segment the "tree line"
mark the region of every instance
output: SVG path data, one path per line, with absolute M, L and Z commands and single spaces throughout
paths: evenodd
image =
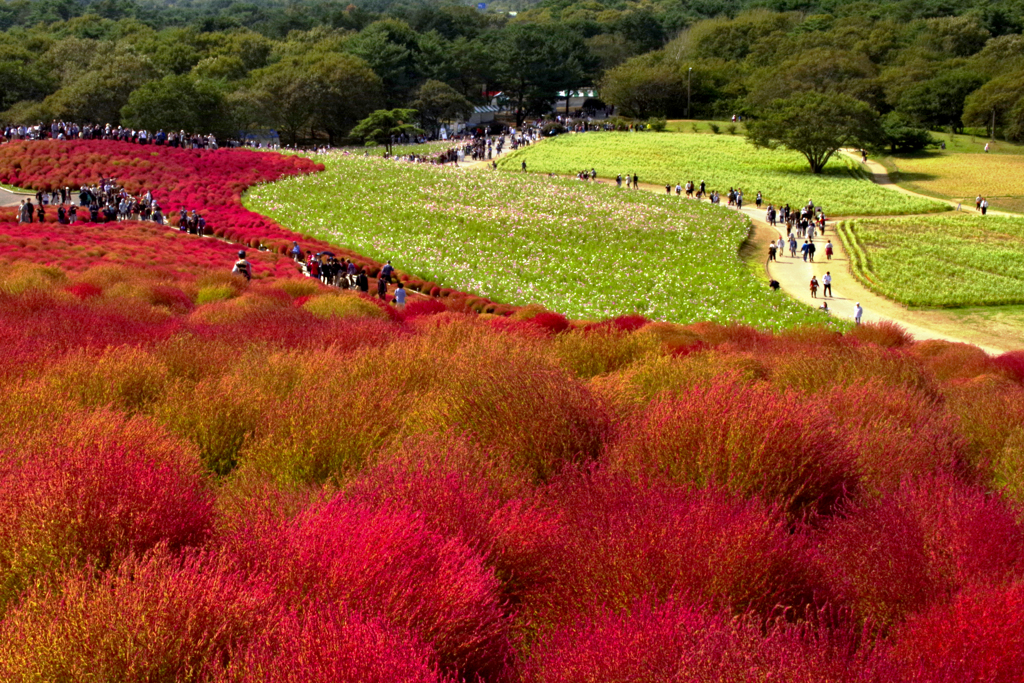
M 500 90 L 519 119 L 548 112 L 558 92 L 597 84 L 603 101 L 636 118 L 757 116 L 805 92 L 846 96 L 868 106 L 886 126 L 890 145 L 910 147 L 921 144 L 923 129 L 985 126 L 1010 139 L 1024 139 L 1024 0 L 911 0 L 871 2 L 764 0 L 701 0 L 697 2 L 613 0 L 503 0 L 483 11 L 471 6 L 412 0 L 368 0 L 362 3 L 201 0 L 178 4 L 141 4 L 133 0 L 6 0 L 0 10 L 0 121 L 32 124 L 53 119 L 119 124 L 137 128 L 199 130 L 229 137 L 244 129 L 275 128 L 286 143 L 310 140 L 343 141 L 357 122 L 378 109 L 415 108 L 427 129 L 464 114 Z

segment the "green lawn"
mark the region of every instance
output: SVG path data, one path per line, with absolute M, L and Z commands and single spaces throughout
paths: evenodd
M 1024 304 L 1024 219 L 972 215 L 959 213 L 938 216 L 879 219 L 860 219 L 846 223 L 839 227 L 853 256 L 855 272 L 865 284 L 882 295 L 908 305 L 920 307 L 959 307 L 989 305 Z
M 875 185 L 859 169 L 859 163 L 836 157 L 820 176 L 809 173 L 803 156 L 793 152 L 756 149 L 740 136 L 718 135 L 682 135 L 675 133 L 606 133 L 602 132 L 560 136 L 509 154 L 498 162 L 501 169 L 519 170 L 524 159 L 530 172 L 576 175 L 581 170 L 595 168 L 600 177 L 613 178 L 618 174 L 637 173 L 641 181 L 663 185 L 705 180 L 708 190 L 717 190 L 724 195 L 730 187 L 741 187 L 749 204 L 760 190 L 768 203 L 799 207 L 812 200 L 832 216 L 905 214 L 947 210 L 945 205 L 931 200 L 912 197 Z
M 444 168 L 337 154 L 319 158 L 327 167 L 324 173 L 292 178 L 252 189 L 245 204 L 296 231 L 353 249 L 377 259 L 391 259 L 398 269 L 456 288 L 512 304 L 537 303 L 575 318 L 595 319 L 638 312 L 653 318 L 683 323 L 702 320 L 739 321 L 770 329 L 830 320 L 770 289 L 754 277 L 736 253 L 747 235 L 748 221 L 730 210 L 643 192 L 629 193 L 572 180 L 491 171 Z

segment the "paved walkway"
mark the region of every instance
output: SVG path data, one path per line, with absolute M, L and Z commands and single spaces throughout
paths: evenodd
M 6 189 L 0 188 L 0 207 L 5 206 L 16 206 L 20 204 L 23 199 L 30 198 L 34 198 L 33 195 L 16 193 Z

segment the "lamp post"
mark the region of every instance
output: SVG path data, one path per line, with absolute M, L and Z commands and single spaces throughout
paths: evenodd
M 690 118 L 691 92 L 691 83 L 692 67 L 688 67 L 687 92 L 687 118 Z

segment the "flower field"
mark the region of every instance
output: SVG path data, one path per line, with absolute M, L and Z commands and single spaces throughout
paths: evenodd
M 772 293 L 749 272 L 736 253 L 747 235 L 748 221 L 733 212 L 694 202 L 685 203 L 647 193 L 625 194 L 568 180 L 408 164 L 335 154 L 320 158 L 327 171 L 254 188 L 246 197 L 247 206 L 311 237 L 340 245 L 379 260 L 392 259 L 397 268 L 454 289 L 471 292 L 513 305 L 538 304 L 573 318 L 596 319 L 634 313 L 675 322 L 738 320 L 759 327 L 777 329 L 820 319 L 816 312 Z
M 1018 304 L 1024 303 L 1024 219 L 961 214 L 927 217 L 850 220 L 839 227 L 853 256 L 854 272 L 865 285 L 883 295 L 907 305 L 923 307 L 953 307 Z
M 585 323 L 535 305 L 489 313 L 476 296 L 414 297 L 404 309 L 294 275 L 294 267 L 274 250 L 255 254 L 258 277 L 249 282 L 223 267 L 236 246 L 143 223 L 19 225 L 0 220 L 0 531 L 0 680 L 202 683 L 649 683 L 653 681 L 777 681 L 877 683 L 1017 683 L 1024 675 L 1024 351 L 992 357 L 972 345 L 913 341 L 897 325 L 862 325 L 844 333 L 823 325 L 791 325 L 781 332 L 707 321 L 683 325 L 632 315 Z M 659 197 L 597 201 L 569 181 L 526 180 L 521 195 L 510 195 L 505 173 L 470 186 L 465 175 L 360 158 L 329 166 L 398 196 L 398 177 L 430 218 L 413 226 L 454 225 L 455 207 L 477 207 L 508 231 L 499 196 L 523 233 L 545 197 L 553 226 L 561 197 L 588 202 L 594 221 L 610 232 L 608 217 L 642 227 L 637 206 L 668 224 L 690 219 L 710 230 L 741 230 L 724 211 L 681 213 Z M 233 230 L 229 215 L 246 216 L 235 200 L 210 213 L 213 230 Z M 287 229 L 258 216 L 248 230 L 286 238 Z M 47 174 L 17 172 L 17 183 L 43 185 Z M 412 209 L 394 200 L 390 229 Z
M 599 177 L 614 178 L 619 174 L 636 173 L 641 181 L 660 185 L 706 181 L 708 191 L 718 190 L 724 197 L 729 188 L 742 188 L 747 204 L 752 204 L 757 192 L 762 192 L 766 203 L 802 207 L 811 199 L 830 216 L 906 214 L 945 211 L 945 204 L 887 190 L 863 177 L 852 162 L 840 157 L 833 158 L 822 175 L 811 175 L 802 156 L 795 152 L 757 149 L 738 136 L 715 136 L 669 133 L 588 133 L 557 137 L 504 156 L 498 163 L 500 169 L 519 171 L 524 160 L 530 172 L 574 175 L 585 169 L 595 168 Z
M 199 301 L 185 273 L 175 295 L 159 270 L 106 264 L 79 271 L 43 266 L 6 267 L 0 280 L 0 336 L 6 354 L 0 381 L 0 681 L 85 680 L 227 683 L 236 681 L 486 683 L 685 680 L 886 681 L 1018 681 L 1024 674 L 1024 621 L 1019 610 L 1024 576 L 1024 436 L 1024 355 L 988 356 L 973 346 L 912 341 L 896 327 L 865 325 L 844 335 L 824 327 L 801 327 L 776 335 L 739 325 L 654 323 L 635 316 L 586 325 L 531 307 L 507 317 L 454 312 L 441 299 L 415 301 L 401 310 L 306 279 L 243 280 L 195 267 L 194 280 L 225 289 L 219 300 Z

